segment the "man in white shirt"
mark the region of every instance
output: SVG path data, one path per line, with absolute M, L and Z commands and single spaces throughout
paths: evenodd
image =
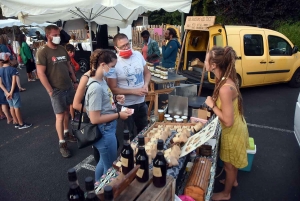
M 146 127 L 148 123 L 147 116 L 147 112 L 148 108 L 145 102 L 145 96 L 148 92 L 148 86 L 151 78 L 151 74 L 148 69 L 145 61 L 141 53 L 136 51 L 131 51 L 131 45 L 128 38 L 125 34 L 120 33 L 115 36 L 113 40 L 115 48 L 117 52 L 118 57 L 118 61 L 115 67 L 115 73 L 108 77 L 108 84 L 114 95 L 125 94 L 125 101 L 124 106 L 130 108 L 134 109 L 134 114 L 127 119 L 126 122 L 129 130 L 133 135 L 134 123 L 137 128 L 137 134 L 141 131 Z

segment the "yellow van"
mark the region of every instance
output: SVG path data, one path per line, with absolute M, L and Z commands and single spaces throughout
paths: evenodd
M 187 34 L 187 38 L 185 50 L 185 62 L 184 62 L 182 74 L 190 78 L 198 73 L 201 74 L 201 70 L 194 68 L 192 73 L 187 71 L 188 61 L 196 57 L 204 62 L 205 55 L 208 44 L 210 49 L 214 46 L 232 46 L 237 53 L 236 68 L 241 87 L 249 87 L 284 82 L 288 82 L 291 87 L 300 87 L 300 52 L 298 52 L 298 47 L 293 45 L 291 41 L 287 37 L 280 33 L 272 30 L 262 28 L 247 26 L 229 26 L 216 25 L 209 27 L 209 32 L 205 31 L 191 31 Z M 213 73 L 208 73 L 205 77 L 206 82 L 215 83 L 215 81 Z

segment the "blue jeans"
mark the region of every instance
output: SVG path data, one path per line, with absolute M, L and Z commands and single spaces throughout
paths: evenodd
M 116 128 L 117 122 L 118 121 L 114 120 L 112 121 L 107 123 L 99 124 L 98 127 L 101 133 L 102 133 L 102 137 L 99 141 L 95 142 L 93 146 L 97 148 L 100 154 L 100 160 L 97 165 L 96 167 L 95 174 L 95 181 L 99 181 L 102 175 L 106 173 L 109 168 L 112 167 L 113 163 L 117 158 L 117 141 L 115 133 L 116 133 Z
M 148 121 L 147 117 L 148 113 L 148 107 L 146 103 L 144 101 L 143 103 L 127 106 L 126 107 L 134 109 L 134 114 L 128 117 L 127 121 L 126 119 L 125 121 L 131 134 L 134 134 L 134 125 L 135 123 L 137 134 L 138 134 L 148 125 Z
M 8 100 L 7 98 L 7 101 L 9 105 L 9 107 L 14 108 L 21 108 L 21 100 L 20 93 L 18 92 L 14 92 L 12 96 L 12 99 Z

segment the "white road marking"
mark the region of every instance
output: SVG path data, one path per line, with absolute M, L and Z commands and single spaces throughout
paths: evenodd
M 74 167 L 74 168 L 76 171 L 77 172 L 81 170 L 82 168 L 90 170 L 95 171 L 95 166 L 90 165 L 89 163 L 93 161 L 94 159 L 93 155 L 91 155 L 89 156 L 81 162 Z
M 247 124 L 248 126 L 260 128 L 267 129 L 275 130 L 278 131 L 290 133 L 294 133 L 294 131 L 285 129 L 278 128 L 272 127 L 261 125 L 254 124 L 248 123 Z

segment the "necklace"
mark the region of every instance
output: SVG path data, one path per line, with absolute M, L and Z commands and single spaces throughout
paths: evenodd
M 130 63 L 128 63 L 125 61 L 126 60 L 122 58 L 123 62 L 128 65 L 131 66 L 132 62 L 132 55 L 130 58 Z

